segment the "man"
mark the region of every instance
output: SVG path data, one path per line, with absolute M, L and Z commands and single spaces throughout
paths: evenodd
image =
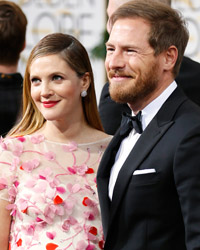
M 17 72 L 19 57 L 20 59 L 20 54 L 23 50 L 25 46 L 25 39 L 26 33 L 27 19 L 20 7 L 13 2 L 9 1 L 0 1 L 0 118 L 1 122 L 0 127 L 0 136 L 5 136 L 15 123 L 20 110 L 22 87 L 23 79 L 20 73 Z
M 133 114 L 140 117 L 129 118 L 127 114 L 123 116 L 122 125 L 110 143 L 104 154 L 98 170 L 97 179 L 97 184 L 102 216 L 103 227 L 105 239 L 105 250 L 195 250 L 200 249 L 200 133 L 200 107 L 188 99 L 181 89 L 174 80 L 178 72 L 189 36 L 184 22 L 176 11 L 165 4 L 146 0 L 135 0 L 121 6 L 111 17 L 111 31 L 109 39 L 106 45 L 107 53 L 105 64 L 110 86 L 110 94 L 112 99 L 120 103 L 127 103 L 131 109 Z
M 123 112 L 131 112 L 129 108 L 126 104 L 122 104 L 114 102 L 110 97 L 109 90 L 109 85 L 110 84 L 106 83 L 103 88 L 101 94 L 99 105 L 99 110 L 100 116 L 105 132 L 109 134 L 114 135 L 119 127 L 121 120 L 121 116 Z M 187 57 L 184 57 L 181 66 L 179 75 L 176 77 L 176 81 L 179 86 L 181 86 L 185 93 L 191 100 L 200 105 L 200 64 L 194 61 Z M 131 0 L 109 0 L 107 10 L 108 19 L 107 26 L 107 30 L 109 33 L 109 19 L 112 14 L 118 7 L 124 3 L 125 3 Z M 171 3 L 171 0 L 154 0 L 159 1 L 168 4 L 170 7 Z

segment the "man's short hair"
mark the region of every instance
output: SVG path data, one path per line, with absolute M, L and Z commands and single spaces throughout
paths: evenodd
M 171 0 L 153 0 L 156 1 L 160 2 L 165 3 L 171 6 Z M 121 5 L 127 2 L 132 1 L 130 0 L 114 0 L 120 4 L 118 5 Z
M 27 23 L 27 19 L 25 15 L 19 6 L 13 2 L 9 1 L 0 1 L 0 64 L 7 65 L 13 65 L 17 63 L 19 59 L 20 55 L 20 53 L 23 49 L 25 44 L 26 29 Z

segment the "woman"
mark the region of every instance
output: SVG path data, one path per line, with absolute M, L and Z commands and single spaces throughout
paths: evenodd
M 100 218 L 95 176 L 100 159 L 111 137 L 104 133 L 98 114 L 95 95 L 93 75 L 87 52 L 81 44 L 73 37 L 65 34 L 57 33 L 45 36 L 34 48 L 28 60 L 24 78 L 23 101 L 23 117 L 20 123 L 14 127 L 7 138 L 1 141 L 0 172 L 0 250 L 8 250 L 8 242 L 11 250 L 36 250 L 48 249 L 46 250 L 85 249 L 90 250 L 103 248 L 103 237 Z

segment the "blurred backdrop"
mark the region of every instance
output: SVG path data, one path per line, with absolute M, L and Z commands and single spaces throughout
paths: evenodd
M 107 38 L 107 34 L 105 30 L 106 22 L 106 12 L 107 0 L 12 0 L 16 3 L 21 6 L 21 7 L 27 16 L 28 22 L 26 41 L 26 48 L 21 55 L 19 70 L 23 76 L 27 58 L 29 55 L 30 51 L 39 40 L 46 35 L 53 32 L 61 32 L 73 35 L 80 40 L 86 48 L 90 56 L 94 73 L 97 101 L 99 101 L 100 94 L 102 87 L 106 80 L 104 66 L 105 48 L 104 43 Z M 172 7 L 182 12 L 188 23 L 190 34 L 190 39 L 185 54 L 195 60 L 200 62 L 200 0 L 172 0 Z

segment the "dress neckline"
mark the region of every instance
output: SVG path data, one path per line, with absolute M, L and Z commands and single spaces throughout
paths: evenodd
M 99 140 L 91 142 L 83 143 L 76 143 L 75 141 L 67 142 L 69 143 L 59 142 L 49 140 L 44 137 L 44 139 L 40 142 L 45 142 L 47 143 L 59 145 L 63 145 L 76 144 L 77 146 L 81 146 L 92 145 L 97 144 L 108 141 L 111 139 L 112 139 L 112 137 L 114 136 L 110 135 L 109 136 Z M 30 135 L 32 134 L 28 135 L 23 136 L 25 137 L 27 136 L 30 140 L 33 137 L 42 136 L 44 135 L 40 134 Z

